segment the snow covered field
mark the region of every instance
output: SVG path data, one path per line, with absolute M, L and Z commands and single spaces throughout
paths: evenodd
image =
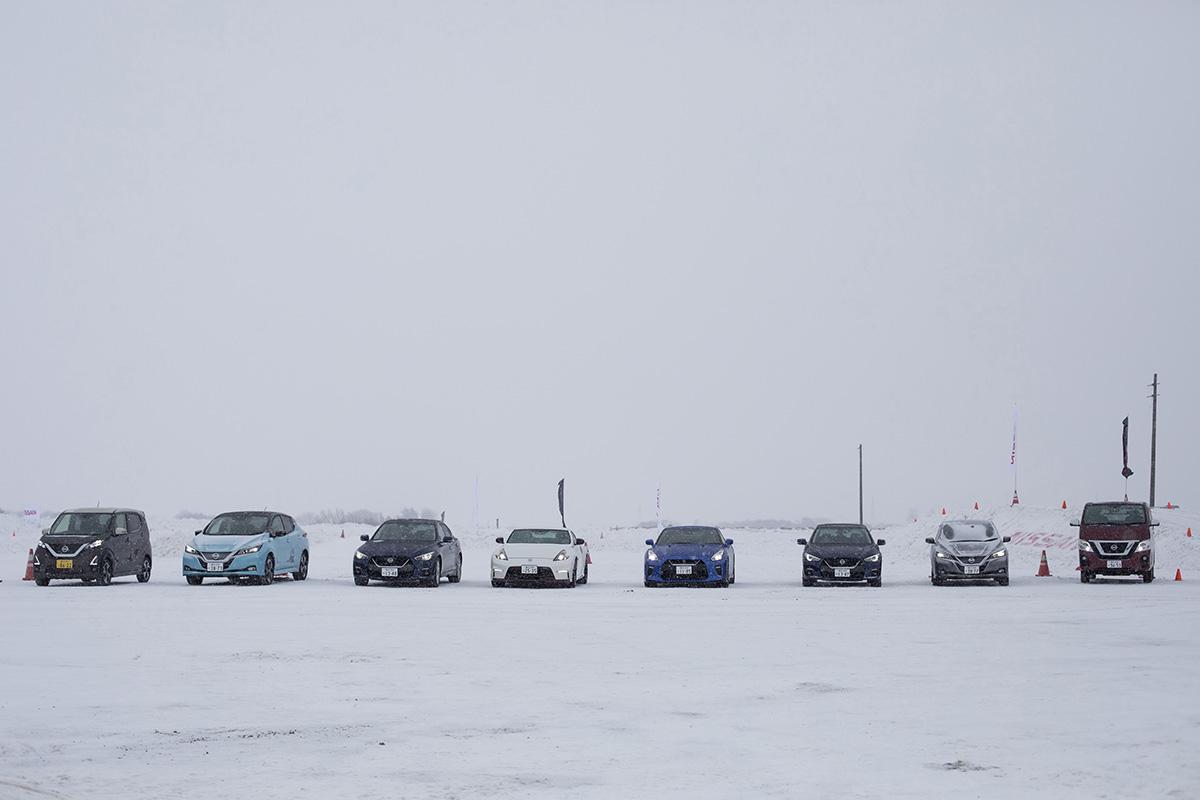
M 574 590 L 493 590 L 486 580 L 492 530 L 464 538 L 466 580 L 434 590 L 352 586 L 349 563 L 362 527 L 314 526 L 311 578 L 267 587 L 183 584 L 177 554 L 194 523 L 150 518 L 158 562 L 150 585 L 123 579 L 108 589 L 61 583 L 42 590 L 19 580 L 31 538 L 3 533 L 0 568 L 0 797 L 193 797 L 205 794 L 330 798 L 355 795 L 410 797 L 1200 797 L 1200 539 L 1186 539 L 1186 526 L 1200 531 L 1200 514 L 1160 511 L 1157 582 L 1078 584 L 1069 511 L 1017 508 L 992 512 L 1005 534 L 1024 533 L 1039 543 L 1014 547 L 1012 586 L 930 587 L 925 537 L 938 518 L 886 530 L 884 588 L 799 588 L 797 531 L 728 531 L 738 547 L 738 584 L 730 589 L 643 589 L 639 577 L 645 530 L 585 530 L 594 558 L 591 584 Z M 1033 578 L 1041 547 L 1047 547 L 1054 578 Z M 1170 582 L 1178 565 L 1186 580 Z

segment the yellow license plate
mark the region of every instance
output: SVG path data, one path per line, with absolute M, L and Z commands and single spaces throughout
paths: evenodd
M 73 559 L 56 559 L 56 568 L 59 569 L 68 569 L 68 570 L 73 568 Z

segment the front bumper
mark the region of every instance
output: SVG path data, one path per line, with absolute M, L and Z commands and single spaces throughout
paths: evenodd
M 353 558 L 352 572 L 355 578 L 398 583 L 431 580 L 438 565 L 435 560 L 423 561 L 402 556 L 370 556 L 363 559 Z M 395 570 L 395 575 L 391 574 L 391 570 Z M 386 569 L 389 575 L 383 574 Z
M 39 547 L 34 553 L 34 566 L 33 570 L 35 577 L 56 580 L 78 580 L 95 578 L 99 572 L 99 564 L 102 553 L 99 549 L 85 550 L 74 556 L 65 558 Z M 70 567 L 58 567 L 63 561 L 70 562 Z
M 1092 552 L 1086 552 L 1080 551 L 1080 570 L 1093 575 L 1108 576 L 1139 576 L 1150 572 L 1154 567 L 1153 550 L 1144 552 L 1135 552 L 1124 558 L 1110 558 L 1099 556 Z
M 943 580 L 962 580 L 966 581 L 1003 579 L 1009 577 L 1009 571 L 1008 556 L 996 559 L 989 559 L 981 563 L 971 564 L 952 559 L 935 559 L 935 571 L 938 577 Z M 968 572 L 969 567 L 978 567 L 978 572 Z
M 726 576 L 726 560 L 714 561 L 707 559 L 668 559 L 654 561 L 644 560 L 644 569 L 645 581 L 652 583 L 684 585 L 692 585 L 725 582 Z M 690 568 L 690 572 L 682 568 Z
M 511 585 L 568 583 L 571 578 L 572 564 L 568 561 L 555 561 L 548 559 L 521 560 L 515 563 L 511 560 L 499 560 L 492 558 L 491 563 L 491 575 L 493 580 L 502 580 Z M 522 567 L 537 567 L 537 574 L 523 572 Z
M 256 553 L 233 557 L 228 557 L 221 561 L 211 561 L 186 552 L 182 555 L 182 574 L 186 577 L 210 577 L 215 578 L 261 576 L 264 567 L 267 551 L 263 549 Z M 209 564 L 219 564 L 221 569 L 210 569 Z
M 856 563 L 852 562 L 844 564 L 839 562 L 849 559 L 835 559 L 816 562 L 805 562 L 803 570 L 803 577 L 807 580 L 828 583 L 861 583 L 880 580 L 882 573 L 882 560 L 875 562 L 860 561 Z

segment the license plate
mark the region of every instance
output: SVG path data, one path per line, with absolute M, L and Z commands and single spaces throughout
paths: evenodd
M 969 575 L 978 575 L 980 571 L 980 567 L 976 565 L 977 566 L 963 566 L 964 574 Z
M 835 578 L 849 578 L 851 575 L 851 569 L 848 567 L 835 567 L 833 570 Z
M 56 559 L 56 569 L 63 569 L 68 570 L 73 568 L 73 559 Z
M 390 577 L 398 577 L 399 571 L 399 567 L 381 567 L 381 573 L 384 578 Z
M 677 565 L 675 568 L 675 573 L 678 575 L 692 575 L 692 565 Z
M 1123 564 L 1122 560 L 1107 560 L 1107 569 L 1121 569 Z
M 206 566 L 207 571 L 212 572 L 220 572 L 224 570 L 224 563 L 213 563 L 209 562 Z
M 525 574 L 534 575 L 538 574 L 538 569 L 537 565 L 521 565 L 521 574 Z

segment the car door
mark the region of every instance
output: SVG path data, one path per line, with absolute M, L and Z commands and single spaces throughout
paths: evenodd
M 287 571 L 291 565 L 289 549 L 286 534 L 286 529 L 281 516 L 277 514 L 271 517 L 268 528 L 269 532 L 270 551 L 274 556 L 276 573 Z
M 306 534 L 303 529 L 296 525 L 294 519 L 284 514 L 284 522 L 288 538 L 291 542 L 291 546 L 293 551 L 294 567 L 299 570 L 301 556 L 307 548 L 307 539 Z
M 126 514 L 129 543 L 129 571 L 134 574 L 140 571 L 142 558 L 149 553 L 148 536 L 145 522 L 140 514 L 131 512 Z
M 113 572 L 114 576 L 130 574 L 130 538 L 127 515 L 123 513 L 114 514 L 110 527 L 108 544 L 113 563 Z
M 461 544 L 453 534 L 451 530 L 444 523 L 440 523 L 443 542 L 442 548 L 442 556 L 444 568 L 444 572 L 452 572 L 456 570 L 461 556 Z

